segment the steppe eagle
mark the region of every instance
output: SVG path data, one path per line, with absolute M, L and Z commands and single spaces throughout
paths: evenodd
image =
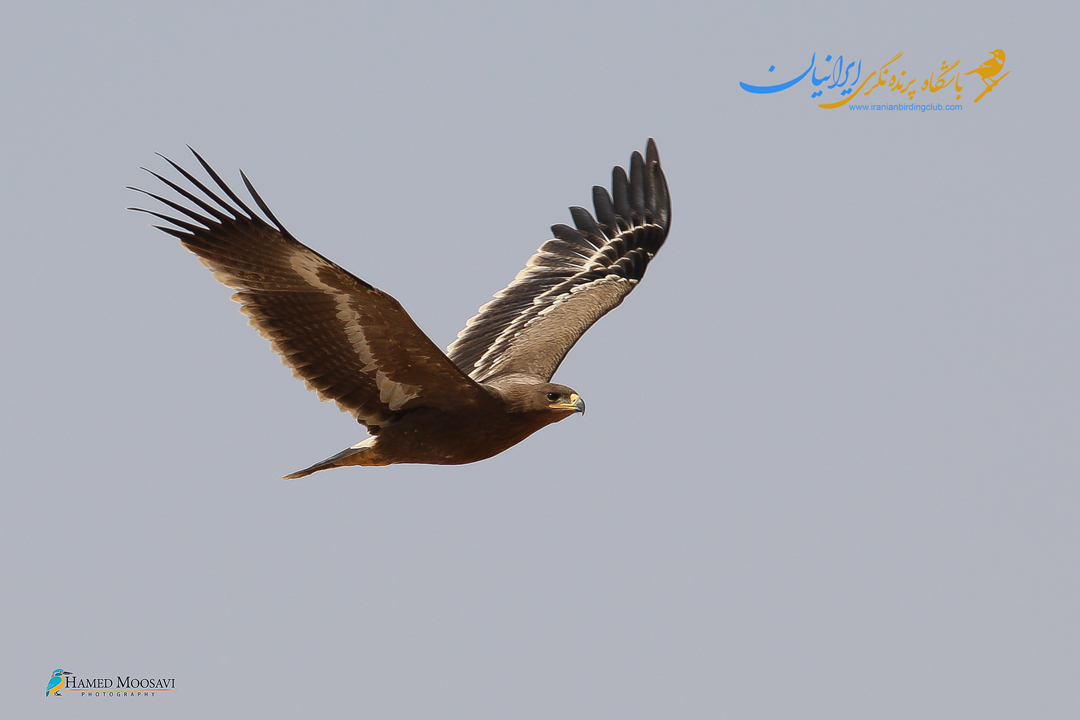
M 198 209 L 134 187 L 176 212 L 175 216 L 135 207 L 170 224 L 156 227 L 180 239 L 222 283 L 236 290 L 233 298 L 289 368 L 325 401 L 332 400 L 366 427 L 371 437 L 327 459 L 285 477 L 289 480 L 334 467 L 404 463 L 463 464 L 493 457 L 547 425 L 586 410 L 582 399 L 572 388 L 549 382 L 564 357 L 585 331 L 632 292 L 668 234 L 671 202 L 655 144 L 650 138 L 644 155 L 632 153 L 629 175 L 620 167 L 614 167 L 611 194 L 602 187 L 593 187 L 594 215 L 579 206 L 570 209 L 575 228 L 560 223 L 510 284 L 479 310 L 444 353 L 426 336 L 397 301 L 295 239 L 277 219 L 241 171 L 243 182 L 265 219 L 249 207 L 193 149 L 194 156 L 216 186 L 215 191 L 172 160 L 163 157 L 192 187 L 186 187 L 152 171 L 147 171 Z

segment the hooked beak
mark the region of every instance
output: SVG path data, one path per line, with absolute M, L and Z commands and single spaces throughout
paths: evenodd
M 559 410 L 567 410 L 575 412 L 579 412 L 584 415 L 586 408 L 584 400 L 577 393 L 572 393 L 567 403 L 554 403 L 548 406 L 549 408 Z

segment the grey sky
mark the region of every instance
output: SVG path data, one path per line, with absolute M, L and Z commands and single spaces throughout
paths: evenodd
M 765 6 L 750 11 L 707 3 L 546 5 L 529 11 L 490 2 L 400 5 L 187 3 L 15 4 L 0 25 L 0 207 L 5 223 L 3 454 L 6 468 L 0 490 L 0 713 L 6 717 L 801 718 L 1072 717 L 1080 701 L 1078 381 L 1077 99 L 1063 78 L 1074 65 L 1076 16 L 1013 4 Z M 138 166 L 164 171 L 159 151 L 190 167 L 189 143 L 233 183 L 242 167 L 279 218 L 298 238 L 398 299 L 442 347 L 577 204 L 655 136 L 673 196 L 672 233 L 639 289 L 583 338 L 554 378 L 580 391 L 590 408 L 480 465 L 338 469 L 286 484 L 277 479 L 365 437 L 362 428 L 295 381 L 196 259 L 125 206 L 144 202 L 123 186 L 154 183 Z M 901 50 L 907 73 L 923 76 L 946 60 L 971 68 L 1002 47 L 1010 75 L 976 105 L 965 89 L 962 112 L 859 112 L 817 109 L 808 81 L 775 95 L 751 95 L 737 84 L 795 77 L 816 51 L 879 66 Z M 42 697 L 55 667 L 86 677 L 175 677 L 178 692 L 147 699 Z

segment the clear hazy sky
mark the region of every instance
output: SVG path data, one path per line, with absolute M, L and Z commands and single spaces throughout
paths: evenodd
M 1080 457 L 1078 167 L 1075 12 L 1009 3 L 812 4 L 570 3 L 523 8 L 502 3 L 13 3 L 0 21 L 0 215 L 3 219 L 3 481 L 0 485 L 0 716 L 16 718 L 722 718 L 1066 718 L 1080 706 Z M 363 428 L 296 382 L 195 257 L 124 206 L 147 202 L 123 187 L 155 184 L 138 166 L 165 172 L 159 151 L 190 167 L 189 143 L 237 186 L 241 167 L 296 237 L 397 298 L 441 347 L 516 273 L 549 230 L 655 136 L 674 199 L 672 233 L 639 289 L 583 338 L 555 377 L 582 393 L 590 409 L 479 465 L 343 469 L 288 483 L 277 479 L 364 438 Z M 820 110 L 841 91 L 814 84 L 842 57 L 867 77 L 902 51 L 890 69 L 916 89 L 946 61 L 966 73 L 1001 48 L 1010 74 L 976 104 L 979 75 L 960 75 L 962 111 Z M 43 696 L 56 667 L 83 677 L 175 677 L 177 692 L 144 699 Z M 811 74 L 784 92 L 751 95 L 738 84 L 778 85 L 811 67 Z M 952 103 L 952 91 L 924 91 L 908 102 Z M 899 102 L 887 85 L 860 102 Z

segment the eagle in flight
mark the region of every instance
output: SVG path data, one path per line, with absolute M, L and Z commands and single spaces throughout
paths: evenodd
M 233 296 L 250 322 L 300 379 L 324 401 L 332 401 L 366 427 L 371 437 L 286 478 L 291 479 L 334 467 L 404 463 L 465 464 L 495 456 L 545 426 L 585 410 L 584 400 L 573 389 L 550 381 L 566 354 L 588 328 L 632 292 L 668 234 L 671 202 L 655 144 L 650 138 L 644 155 L 632 153 L 629 171 L 614 167 L 611 193 L 599 186 L 593 188 L 594 215 L 582 207 L 569 208 L 575 227 L 559 224 L 510 284 L 479 310 L 444 353 L 428 338 L 396 300 L 295 239 L 270 210 L 242 171 L 242 180 L 263 217 L 251 209 L 193 149 L 194 156 L 217 188 L 213 189 L 173 161 L 163 157 L 190 185 L 185 186 L 147 169 L 191 206 L 136 188 L 174 211 L 175 216 L 135 207 L 170 224 L 155 227 L 178 238 L 224 284 L 237 291 Z

